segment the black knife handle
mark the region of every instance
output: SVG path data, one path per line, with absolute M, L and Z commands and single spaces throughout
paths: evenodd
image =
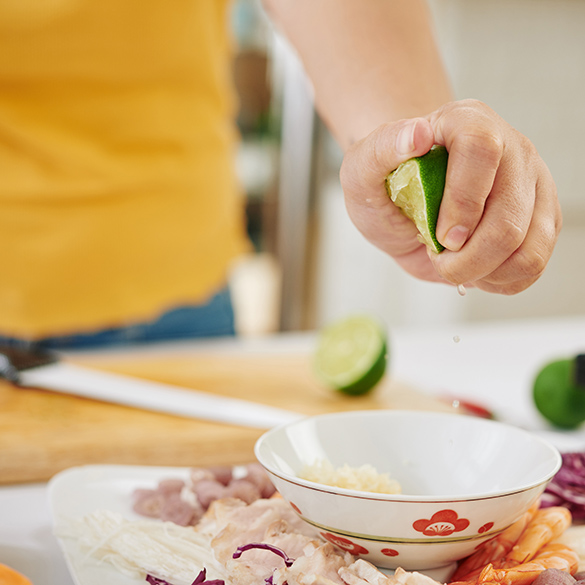
M 0 378 L 4 378 L 14 383 L 18 383 L 19 375 L 21 371 L 54 363 L 58 361 L 57 355 L 51 352 L 33 346 L 25 347 L 17 347 L 0 344 Z

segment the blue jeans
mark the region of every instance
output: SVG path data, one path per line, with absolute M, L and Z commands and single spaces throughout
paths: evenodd
M 67 350 L 101 348 L 134 344 L 222 336 L 235 336 L 234 323 L 234 315 L 229 290 L 226 288 L 217 294 L 205 305 L 179 307 L 164 314 L 155 321 L 127 326 L 106 329 L 90 333 L 80 333 L 63 336 L 47 337 L 32 342 L 20 339 L 0 336 L 0 343 L 18 346 L 26 346 L 33 345 L 40 348 L 59 350 Z

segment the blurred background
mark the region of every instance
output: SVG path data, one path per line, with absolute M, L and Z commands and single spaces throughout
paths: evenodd
M 584 314 L 585 262 L 585 201 L 582 183 L 582 137 L 585 133 L 585 118 L 582 107 L 585 84 L 585 2 L 574 0 L 429 0 L 435 20 L 437 38 L 457 98 L 480 98 L 533 142 L 556 180 L 565 223 L 557 247 L 543 277 L 527 291 L 509 298 L 471 290 L 463 298 L 451 287 L 415 281 L 395 266 L 393 261 L 364 240 L 347 217 L 338 177 L 342 153 L 314 112 L 310 89 L 300 64 L 284 39 L 271 27 L 257 0 L 236 0 L 232 21 L 239 48 L 234 73 L 240 98 L 239 126 L 243 137 L 237 163 L 247 197 L 248 229 L 256 251 L 233 267 L 232 285 L 238 330 L 243 335 L 259 335 L 276 331 L 312 329 L 350 313 L 365 312 L 378 317 L 390 327 L 565 316 Z

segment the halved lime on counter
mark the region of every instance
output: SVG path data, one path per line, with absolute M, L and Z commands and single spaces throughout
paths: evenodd
M 538 372 L 533 385 L 533 396 L 536 407 L 545 418 L 555 426 L 566 429 L 573 429 L 585 422 L 585 355 L 579 355 L 574 358 L 553 361 L 547 364 Z
M 314 372 L 321 382 L 328 387 L 349 395 L 362 395 L 372 390 L 384 376 L 387 364 L 387 340 L 386 333 L 378 322 L 369 316 L 357 315 L 340 320 L 322 329 L 319 335 L 313 362 Z
M 448 157 L 448 152 L 444 146 L 435 145 L 424 155 L 410 159 L 399 166 L 386 177 L 386 189 L 389 196 L 405 215 L 414 222 L 420 234 L 419 239 L 432 250 L 437 253 L 441 252 L 444 248 L 438 241 L 435 234 L 438 216 L 445 186 Z

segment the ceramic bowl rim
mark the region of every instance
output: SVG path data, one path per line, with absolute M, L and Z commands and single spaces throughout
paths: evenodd
M 562 458 L 558 449 L 547 440 L 524 429 L 499 421 L 459 414 L 439 412 L 401 409 L 378 409 L 369 410 L 343 411 L 304 417 L 300 419 L 277 426 L 265 432 L 255 443 L 254 450 L 256 458 L 266 471 L 281 480 L 319 492 L 363 500 L 377 500 L 386 502 L 407 503 L 440 503 L 467 502 L 496 499 L 511 496 L 535 489 L 545 485 L 550 481 L 560 468 L 562 463 Z M 272 435 L 310 420 L 323 420 L 329 418 L 341 418 L 345 416 L 362 416 L 407 415 L 441 417 L 453 419 L 462 417 L 475 418 L 480 424 L 493 425 L 510 429 L 517 433 L 522 434 L 549 450 L 556 462 L 549 472 L 545 476 L 526 484 L 522 484 L 515 488 L 466 494 L 462 493 L 454 496 L 436 495 L 383 494 L 356 490 L 321 484 L 301 478 L 285 472 L 265 461 L 261 454 L 262 447 Z

